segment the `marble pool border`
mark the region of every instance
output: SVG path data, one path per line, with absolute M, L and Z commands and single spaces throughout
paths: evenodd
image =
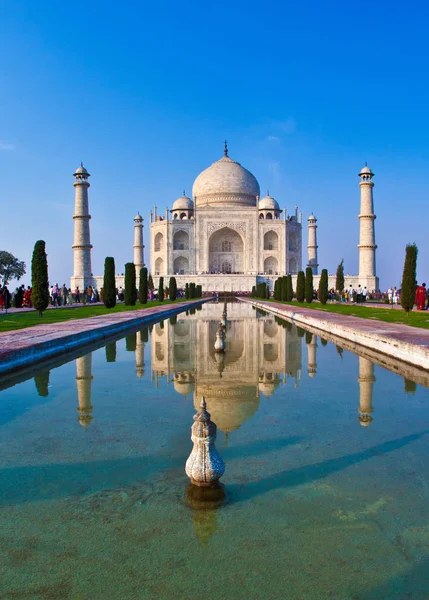
M 373 360 L 380 354 L 387 356 L 399 363 L 406 363 L 419 369 L 429 370 L 429 330 L 398 324 L 384 322 L 356 317 L 317 311 L 297 306 L 286 305 L 274 302 L 267 302 L 239 297 L 238 300 L 250 303 L 255 307 L 272 313 L 304 327 L 310 328 L 323 337 L 330 337 L 347 342 L 347 348 L 344 343 L 345 349 L 360 354 L 362 348 L 370 349 Z M 382 365 L 383 361 L 375 360 Z
M 46 360 L 59 357 L 73 350 L 79 349 L 91 344 L 102 341 L 108 342 L 112 337 L 116 337 L 121 333 L 125 334 L 137 326 L 144 326 L 170 317 L 212 300 L 212 298 L 202 298 L 179 303 L 108 314 L 56 323 L 36 325 L 29 328 L 0 333 L 0 377 L 40 363 Z

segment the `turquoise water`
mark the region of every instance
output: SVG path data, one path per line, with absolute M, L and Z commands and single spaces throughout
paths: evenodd
M 223 305 L 211 304 L 133 334 L 17 383 L 0 386 L 0 599 L 91 600 L 190 598 L 243 599 L 352 599 L 429 598 L 429 390 L 323 340 L 244 305 L 232 302 L 228 308 L 227 351 L 223 360 L 212 351 Z M 224 496 L 203 496 L 190 487 L 183 468 L 192 446 L 189 435 L 193 416 L 203 394 L 218 429 L 217 447 L 226 463 Z

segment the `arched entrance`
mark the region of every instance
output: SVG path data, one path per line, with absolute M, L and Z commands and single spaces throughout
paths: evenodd
M 225 227 L 212 234 L 209 241 L 209 267 L 210 273 L 244 273 L 245 269 L 244 252 L 244 244 L 240 235 L 235 231 L 227 227 Z

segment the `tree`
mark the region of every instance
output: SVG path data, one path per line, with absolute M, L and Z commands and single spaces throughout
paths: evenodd
M 189 285 L 187 282 L 185 285 L 185 299 L 189 299 L 190 298 L 189 293 Z
M 2 278 L 2 285 L 6 287 L 11 279 L 15 279 L 19 280 L 26 272 L 26 267 L 25 262 L 21 261 L 14 256 L 10 253 L 6 251 L 0 251 L 0 284 Z
M 158 300 L 161 302 L 163 302 L 164 298 L 164 278 L 162 277 L 159 278 L 158 296 Z
M 313 273 L 311 267 L 307 267 L 306 269 L 305 278 L 305 299 L 307 303 L 311 303 L 313 299 Z
M 342 259 L 340 264 L 338 265 L 336 275 L 336 290 L 341 296 L 344 290 L 344 260 Z
M 49 386 L 50 370 L 35 375 L 34 379 L 37 391 L 39 396 L 44 397 L 49 397 Z
M 286 276 L 286 301 L 290 303 L 293 299 L 293 290 L 292 277 L 290 274 Z
M 137 300 L 136 279 L 136 274 L 135 267 L 134 263 L 130 262 L 125 264 L 125 283 L 124 300 L 124 304 L 128 306 L 135 306 Z
M 103 302 L 106 308 L 111 308 L 115 307 L 116 303 L 116 294 L 115 271 L 115 265 L 113 257 L 106 257 L 104 267 L 103 294 Z
M 153 279 L 151 274 L 149 274 L 148 281 L 148 289 L 153 291 L 154 290 L 154 286 Z
M 416 287 L 416 271 L 418 250 L 416 244 L 407 244 L 404 265 L 401 289 L 401 305 L 407 314 L 412 310 L 415 301 Z
M 284 275 L 281 279 L 281 301 L 286 301 L 287 299 L 287 277 L 285 276 Z
M 169 297 L 172 301 L 176 300 L 177 294 L 177 285 L 175 277 L 171 277 L 169 281 Z
M 32 282 L 32 290 L 31 299 L 33 307 L 39 312 L 39 316 L 43 317 L 43 311 L 49 306 L 49 292 L 48 271 L 47 256 L 45 250 L 45 243 L 42 239 L 35 243 L 31 264 Z
M 304 301 L 305 295 L 305 275 L 303 271 L 299 271 L 297 277 L 296 297 L 297 301 L 301 303 Z
M 139 289 L 139 303 L 141 304 L 145 304 L 147 303 L 148 295 L 148 272 L 146 267 L 144 267 L 140 269 Z
M 321 273 L 320 282 L 319 280 L 318 296 L 319 300 L 322 305 L 326 305 L 328 298 L 328 271 L 324 268 Z
M 116 352 L 117 354 L 116 346 L 116 342 L 111 342 L 105 346 L 106 363 L 107 362 L 116 362 Z
M 256 286 L 252 286 L 251 298 L 252 297 L 256 297 Z
M 189 287 L 189 298 L 192 299 L 196 297 L 195 294 L 196 290 L 195 289 L 195 284 L 194 282 L 190 282 Z

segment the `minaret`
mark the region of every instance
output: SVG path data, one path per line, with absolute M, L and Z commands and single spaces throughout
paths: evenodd
M 311 268 L 313 275 L 317 275 L 318 273 L 317 248 L 318 250 L 317 239 L 317 219 L 312 213 L 308 219 L 308 262 L 307 266 Z
M 87 427 L 92 420 L 91 392 L 92 382 L 92 353 L 89 353 L 77 359 L 76 360 L 76 369 L 77 371 L 76 378 L 78 394 L 78 411 L 79 415 L 78 420 L 83 427 Z
M 372 403 L 373 391 L 373 385 L 376 380 L 374 373 L 374 364 L 369 360 L 359 356 L 359 375 L 358 379 L 360 391 L 359 421 L 362 426 L 369 426 L 372 420 L 373 420 L 371 415 L 373 411 Z
M 88 179 L 90 175 L 81 163 L 74 174 L 75 180 L 74 184 L 75 190 L 75 212 L 73 216 L 74 222 L 74 242 L 73 246 L 74 254 L 74 274 L 71 280 L 71 287 L 73 291 L 78 286 L 81 292 L 92 283 L 91 252 L 92 246 L 90 242 L 90 219 L 88 199 L 88 189 L 90 186 Z
M 360 222 L 359 261 L 359 282 L 362 287 L 366 286 L 370 289 L 378 287 L 378 282 L 374 281 L 376 277 L 376 268 L 375 251 L 377 247 L 375 243 L 375 232 L 374 221 L 376 217 L 374 213 L 373 204 L 373 191 L 374 183 L 371 181 L 374 175 L 366 164 L 359 174 L 360 179 L 361 199 L 360 213 L 358 217 Z
M 134 262 L 136 270 L 136 275 L 138 279 L 140 275 L 140 270 L 144 265 L 144 256 L 143 233 L 143 219 L 138 212 L 134 219 Z

